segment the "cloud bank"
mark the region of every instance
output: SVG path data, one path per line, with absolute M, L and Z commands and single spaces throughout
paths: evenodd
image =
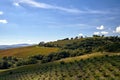
M 0 20 L 0 23 L 7 24 L 8 22 L 8 21 L 4 19 L 5 20 Z
M 110 32 L 104 31 L 100 31 L 102 32 L 95 32 L 92 34 L 97 35 L 106 35 Z
M 102 30 L 100 31 L 92 33 L 95 35 L 106 35 L 110 33 L 106 31 L 102 31 L 106 28 L 102 25 L 100 27 L 96 27 L 97 30 Z
M 100 32 L 95 32 L 92 34 L 96 35 L 100 35 Z
M 109 33 L 106 31 L 101 31 L 101 34 L 105 35 Z

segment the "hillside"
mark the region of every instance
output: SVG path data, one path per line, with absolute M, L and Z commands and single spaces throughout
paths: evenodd
M 35 55 L 39 54 L 46 55 L 52 52 L 56 52 L 60 49 L 56 48 L 45 47 L 33 46 L 28 46 L 30 47 L 25 47 L 10 49 L 4 50 L 0 50 L 0 57 L 9 56 L 13 56 L 21 58 L 27 58 L 29 56 Z
M 119 52 L 120 50 L 120 37 L 116 36 L 110 36 L 106 37 L 102 36 L 93 35 L 93 37 L 88 37 L 82 38 L 84 37 L 80 37 L 70 38 L 72 39 L 67 38 L 62 40 L 58 40 L 53 42 L 49 42 L 44 44 L 39 44 L 40 46 L 51 47 L 58 47 L 64 49 L 72 50 L 76 50 L 76 49 L 80 51 L 78 52 L 87 53 L 92 52 L 96 52 L 100 51 L 100 52 L 104 51 L 111 52 Z
M 28 66 L 20 67 L 8 70 L 2 71 L 0 73 L 0 80 L 32 80 L 97 80 L 119 80 L 120 78 L 120 53 L 115 54 L 110 56 L 102 55 L 100 58 L 100 53 L 97 54 L 99 55 L 93 56 L 93 55 L 97 53 L 95 53 L 90 55 L 84 59 L 84 55 L 82 58 L 82 56 L 78 58 L 74 57 L 74 59 L 72 60 L 68 60 L 69 58 L 61 61 L 46 63 L 41 65 L 41 64 L 30 65 Z M 77 61 L 75 60 L 76 58 L 77 60 Z M 94 57 L 91 57 L 92 56 Z
M 98 36 L 94 35 L 93 37 L 87 37 L 83 38 L 83 37 L 78 38 L 78 37 L 70 39 L 66 38 L 67 39 L 59 40 L 58 41 L 43 43 L 45 42 L 40 42 L 39 45 L 26 47 L 17 48 L 4 50 L 0 50 L 0 80 L 120 80 L 120 37 L 116 36 L 108 36 L 110 37 Z

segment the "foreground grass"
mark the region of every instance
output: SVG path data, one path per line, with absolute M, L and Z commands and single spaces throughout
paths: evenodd
M 26 66 L 16 68 L 2 71 L 0 73 L 0 80 L 120 80 L 120 53 L 103 54 L 99 53 L 92 53 L 94 54 L 90 54 L 76 57 L 68 58 L 53 62 L 42 64 L 38 64 Z M 107 55 L 109 56 L 106 56 Z
M 13 56 L 21 58 L 25 58 L 29 56 L 40 54 L 45 55 L 47 55 L 52 52 L 56 52 L 60 49 L 58 48 L 54 48 L 46 47 L 32 46 L 28 46 L 30 47 L 25 47 L 10 49 L 4 50 L 0 50 L 0 58 L 6 56 Z

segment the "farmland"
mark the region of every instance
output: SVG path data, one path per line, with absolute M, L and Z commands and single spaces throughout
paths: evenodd
M 4 71 L 1 71 L 0 76 L 0 80 L 32 80 L 97 80 L 119 80 L 120 78 L 120 55 L 116 54 L 118 55 L 112 55 L 110 56 L 104 55 L 100 57 L 99 55 L 95 57 L 89 57 L 85 59 L 73 60 L 65 62 L 67 59 L 61 61 L 46 63 L 42 65 L 40 64 L 38 64 L 26 66 L 21 67 L 8 70 Z
M 13 56 L 21 58 L 28 58 L 26 57 L 39 54 L 46 55 L 47 55 L 52 52 L 56 52 L 60 49 L 59 48 L 55 48 L 45 47 L 34 46 L 30 46 L 28 47 L 24 47 L 11 49 L 5 50 L 0 50 L 0 57 L 9 56 Z

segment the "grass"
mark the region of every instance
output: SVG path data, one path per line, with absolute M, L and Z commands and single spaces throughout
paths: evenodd
M 13 56 L 21 58 L 26 58 L 26 57 L 38 54 L 47 55 L 52 52 L 56 52 L 60 49 L 58 48 L 54 48 L 46 47 L 32 46 L 28 46 L 30 47 L 25 47 L 10 49 L 4 50 L 0 50 L 0 58 L 6 56 Z
M 82 60 L 95 57 L 101 57 L 107 55 L 109 56 L 120 55 L 120 53 L 111 53 L 103 52 L 105 53 L 97 52 L 98 53 L 93 53 L 80 56 L 73 57 L 65 58 L 58 61 L 71 62 L 72 62 L 76 60 L 77 61 L 81 60 L 82 58 Z

